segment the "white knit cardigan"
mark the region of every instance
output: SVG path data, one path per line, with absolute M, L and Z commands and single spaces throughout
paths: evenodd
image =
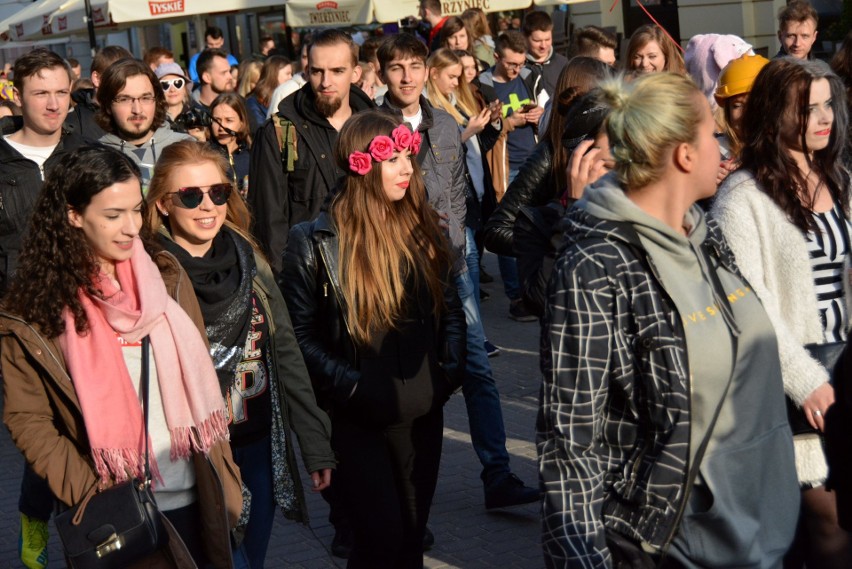
M 830 379 L 827 370 L 806 351 L 804 344 L 824 342 L 824 332 L 819 313 L 814 283 L 805 236 L 759 186 L 749 171 L 739 170 L 730 175 L 719 189 L 712 211 L 736 257 L 738 266 L 760 299 L 775 329 L 778 341 L 783 383 L 786 394 L 799 405 L 817 388 Z M 815 435 L 795 438 L 796 467 L 800 483 L 814 485 L 822 484 L 827 476 L 827 466 L 819 439 Z

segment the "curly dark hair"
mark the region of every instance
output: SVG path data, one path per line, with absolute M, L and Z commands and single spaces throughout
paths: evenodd
M 765 193 L 784 211 L 791 222 L 804 232 L 815 226 L 812 214 L 813 200 L 808 198 L 807 180 L 790 153 L 785 126 L 794 121 L 799 144 L 812 170 L 817 173 L 828 188 L 834 201 L 846 205 L 849 201 L 849 178 L 842 166 L 841 156 L 847 137 L 848 111 L 845 102 L 845 91 L 842 81 L 824 62 L 795 60 L 789 57 L 770 61 L 760 72 L 749 95 L 743 119 L 743 144 L 741 166 L 753 173 Z M 833 102 L 834 120 L 828 146 L 821 150 L 810 152 L 805 139 L 809 113 L 810 92 L 813 81 L 826 78 L 829 83 Z
M 141 178 L 139 169 L 131 159 L 116 150 L 100 145 L 87 145 L 65 155 L 50 172 L 35 204 L 28 232 L 21 253 L 17 270 L 8 292 L 3 301 L 3 308 L 22 317 L 26 321 L 36 326 L 49 338 L 57 337 L 65 331 L 62 312 L 67 306 L 75 318 L 76 331 L 81 334 L 88 330 L 88 322 L 78 295 L 80 289 L 95 297 L 101 294 L 93 285 L 93 279 L 99 269 L 95 254 L 81 229 L 71 226 L 68 216 L 69 210 L 84 212 L 96 194 L 117 183 Z M 150 229 L 146 205 L 143 199 L 140 237 L 150 255 L 160 250 Z

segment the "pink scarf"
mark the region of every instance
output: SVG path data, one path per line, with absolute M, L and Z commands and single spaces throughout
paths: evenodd
M 228 439 L 227 418 L 214 367 L 199 330 L 177 302 L 169 296 L 159 271 L 138 238 L 134 240 L 131 259 L 116 263 L 116 277 L 121 286 L 120 291 L 103 272 L 95 284 L 104 294 L 104 300 L 91 296 L 80 289 L 79 296 L 88 319 L 89 331 L 81 336 L 76 333 L 73 315 L 65 308 L 65 331 L 60 338 L 60 343 L 82 410 L 96 471 L 105 483 L 112 475 L 118 483 L 130 475 L 141 478 L 144 471 L 144 423 L 138 396 L 133 386 L 116 334 L 133 344 L 148 335 L 151 343 L 166 420 L 171 436 L 171 460 L 187 459 L 193 450 L 206 453 L 218 441 Z M 156 464 L 151 453 L 152 471 L 158 479 Z

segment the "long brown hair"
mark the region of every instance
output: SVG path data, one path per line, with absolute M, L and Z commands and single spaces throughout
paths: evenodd
M 335 156 L 341 168 L 348 173 L 330 207 L 330 213 L 338 231 L 340 264 L 340 283 L 346 303 L 345 311 L 350 331 L 356 343 L 368 344 L 376 332 L 395 328 L 404 313 L 404 304 L 413 280 L 417 286 L 425 286 L 432 300 L 437 318 L 443 310 L 443 293 L 450 265 L 449 251 L 445 237 L 438 224 L 438 214 L 428 205 L 425 185 L 416 160 L 412 159 L 413 172 L 407 192 L 401 200 L 393 202 L 388 199 L 383 188 L 381 163 L 373 163 L 372 168 L 366 175 L 361 176 L 349 171 L 348 158 L 353 151 L 366 152 L 373 138 L 380 135 L 388 136 L 402 122 L 394 116 L 377 111 L 366 111 L 352 116 L 341 129 L 335 149 Z
M 655 41 L 659 46 L 663 55 L 666 59 L 666 63 L 663 71 L 673 72 L 682 75 L 686 75 L 686 69 L 683 57 L 678 46 L 674 42 L 660 27 L 652 24 L 647 24 L 639 28 L 632 34 L 628 45 L 626 57 L 624 63 L 625 69 L 633 70 L 632 63 L 634 55 L 642 48 L 652 41 Z
M 570 155 L 562 143 L 562 139 L 566 124 L 566 116 L 573 102 L 592 90 L 603 80 L 612 77 L 613 72 L 610 66 L 594 58 L 582 56 L 573 57 L 560 74 L 555 91 L 557 95 L 556 99 L 552 104 L 550 118 L 545 136 L 552 146 L 552 161 L 551 176 L 558 184 L 556 195 L 561 195 L 567 187 L 568 181 L 566 170 L 570 160 Z
M 146 198 L 148 206 L 148 222 L 154 233 L 163 227 L 171 234 L 169 218 L 161 213 L 156 205 L 167 198 L 168 194 L 177 190 L 174 180 L 181 168 L 187 165 L 210 163 L 215 166 L 223 183 L 231 183 L 228 174 L 228 163 L 221 153 L 207 144 L 191 140 L 182 140 L 166 146 L 158 158 L 154 174 L 151 180 Z M 256 252 L 260 250 L 250 233 L 251 218 L 247 205 L 235 187 L 228 198 L 225 225 L 247 240 Z
M 275 89 L 279 86 L 278 77 L 280 70 L 289 65 L 292 67 L 292 62 L 284 56 L 273 55 L 269 57 L 264 63 L 261 72 L 260 77 L 252 93 L 264 107 L 268 107 L 271 96 Z
M 789 152 L 790 146 L 785 132 L 790 122 L 794 121 L 799 144 L 810 167 L 827 186 L 833 199 L 847 209 L 849 198 L 849 180 L 843 169 L 840 159 L 847 139 L 848 117 L 843 83 L 825 63 L 817 61 L 801 61 L 785 58 L 771 61 L 759 73 L 749 95 L 742 121 L 743 145 L 741 156 L 742 167 L 752 172 L 762 189 L 786 214 L 792 223 L 804 232 L 813 227 L 813 199 L 808 197 L 807 179 Z M 834 117 L 828 147 L 811 152 L 806 145 L 806 134 L 809 112 L 810 92 L 813 80 L 828 79 L 833 103 Z

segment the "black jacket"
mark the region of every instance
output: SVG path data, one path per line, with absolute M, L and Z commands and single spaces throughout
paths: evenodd
M 229 179 L 234 183 L 236 188 L 244 195 L 246 195 L 247 187 L 246 183 L 249 179 L 250 165 L 250 149 L 245 142 L 239 143 L 236 151 L 232 154 L 229 152 L 227 147 L 220 144 L 214 138 L 210 143 L 212 147 L 221 153 L 229 162 L 228 175 Z
M 15 150 L 4 138 L 0 135 L 0 295 L 4 294 L 16 269 L 24 235 L 37 198 L 43 184 L 42 175 L 38 165 Z M 44 165 L 44 172 L 48 173 L 64 154 L 80 145 L 80 139 L 64 130 L 62 138 Z M 3 135 L 11 134 L 20 128 L 22 123 L 7 120 L 0 123 Z
M 309 83 L 302 88 L 280 102 L 277 114 L 267 121 L 258 129 L 251 151 L 248 203 L 253 213 L 253 232 L 276 271 L 281 271 L 281 259 L 286 246 L 290 228 L 298 223 L 316 218 L 327 195 L 335 189 L 345 173 L 338 167 L 332 151 L 338 134 L 327 119 L 316 112 L 315 95 Z M 276 123 L 282 118 L 291 122 L 296 132 L 296 157 L 291 172 L 282 161 L 281 141 L 276 130 Z M 353 113 L 374 108 L 374 102 L 355 86 L 351 86 L 349 103 Z
M 286 300 L 295 333 L 314 386 L 314 390 L 321 407 L 328 410 L 335 406 L 344 406 L 356 388 L 360 378 L 358 350 L 349 332 L 343 308 L 345 301 L 341 290 L 337 232 L 328 213 L 321 212 L 315 220 L 298 224 L 291 229 L 279 282 Z M 466 326 L 464 312 L 453 281 L 449 280 L 444 293 L 445 308 L 441 315 L 437 333 L 441 352 L 437 355 L 450 383 L 450 392 L 460 386 L 464 373 L 466 349 Z
M 567 65 L 569 60 L 564 56 L 556 52 L 551 47 L 551 54 L 544 62 L 538 62 L 528 54 L 526 56 L 526 66 L 536 71 L 541 77 L 541 85 L 548 94 L 551 100 L 557 99 L 558 95 L 555 91 L 558 83 L 558 79 L 562 71 Z
M 542 206 L 557 197 L 558 185 L 552 176 L 552 146 L 548 140 L 542 140 L 536 147 L 527 159 L 495 210 L 488 219 L 484 229 L 484 242 L 487 249 L 500 255 L 515 256 L 513 234 L 516 219 L 521 208 Z
M 829 407 L 825 417 L 825 440 L 826 452 L 829 468 L 829 474 L 826 486 L 835 492 L 839 525 L 845 530 L 852 531 L 852 439 L 848 436 L 852 426 L 852 387 L 849 382 L 852 372 L 852 350 L 848 344 L 836 365 L 831 378 L 835 389 L 835 403 Z
M 81 89 L 72 93 L 71 97 L 75 105 L 68 115 L 64 124 L 65 129 L 79 137 L 86 143 L 92 143 L 96 142 L 106 133 L 96 122 L 94 117 L 98 107 L 95 101 L 95 94 L 93 89 Z

